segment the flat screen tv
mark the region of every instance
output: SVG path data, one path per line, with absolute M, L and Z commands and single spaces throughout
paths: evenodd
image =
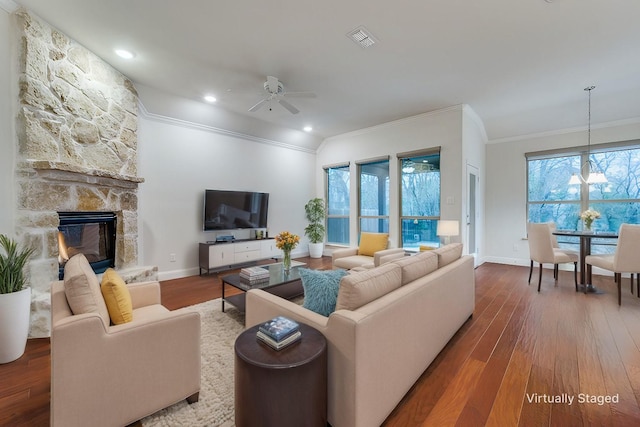
M 216 230 L 266 228 L 267 222 L 269 193 L 241 191 L 213 190 L 205 190 L 204 201 L 204 216 L 203 227 L 205 231 Z

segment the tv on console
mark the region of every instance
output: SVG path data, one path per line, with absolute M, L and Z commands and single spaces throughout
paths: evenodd
M 257 228 L 267 228 L 267 223 L 268 203 L 269 197 L 268 193 L 241 191 L 213 190 L 205 190 L 204 201 L 204 215 L 203 228 L 205 231 L 218 230 Z

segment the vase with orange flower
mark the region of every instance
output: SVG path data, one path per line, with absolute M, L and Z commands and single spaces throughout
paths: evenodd
M 275 236 L 276 244 L 276 248 L 283 250 L 283 268 L 285 272 L 289 272 L 291 267 L 291 252 L 298 244 L 300 240 L 299 236 L 291 233 L 287 231 L 284 231 Z

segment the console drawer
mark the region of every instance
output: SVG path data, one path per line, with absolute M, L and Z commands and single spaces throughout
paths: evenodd
M 261 245 L 259 241 L 253 241 L 249 242 L 243 242 L 235 243 L 234 246 L 234 251 L 237 253 L 245 252 L 250 251 L 258 251 L 261 249 Z
M 234 258 L 235 263 L 242 263 L 244 262 L 257 260 L 261 258 L 261 254 L 260 250 L 256 250 L 252 251 L 236 252 Z

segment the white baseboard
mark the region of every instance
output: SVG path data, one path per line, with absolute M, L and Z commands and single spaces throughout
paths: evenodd
M 170 280 L 187 277 L 197 275 L 199 274 L 199 268 L 195 267 L 196 268 L 184 269 L 180 270 L 162 271 L 158 271 L 158 280 L 161 281 Z

